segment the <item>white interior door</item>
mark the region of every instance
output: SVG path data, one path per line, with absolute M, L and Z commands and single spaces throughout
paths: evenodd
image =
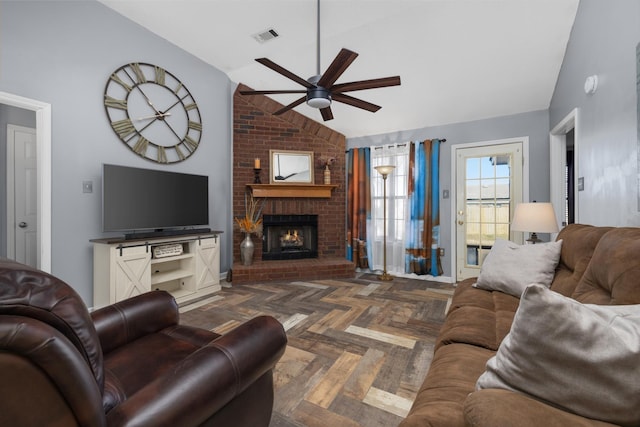
M 509 143 L 456 149 L 456 207 L 455 216 L 457 281 L 478 276 L 484 259 L 497 239 L 508 239 L 522 243 L 522 233 L 511 233 L 510 223 L 516 204 L 523 201 L 523 142 Z
M 7 192 L 7 253 L 8 257 L 17 261 L 38 268 L 37 262 L 38 244 L 37 191 L 37 158 L 36 129 L 12 125 L 7 125 L 7 137 L 7 181 L 8 185 Z
M 37 193 L 38 201 L 37 205 L 38 213 L 38 254 L 37 258 L 38 268 L 46 272 L 51 272 L 51 251 L 52 247 L 51 238 L 51 159 L 52 109 L 51 104 L 5 92 L 0 91 L 0 104 L 35 112 L 36 127 L 38 174 Z

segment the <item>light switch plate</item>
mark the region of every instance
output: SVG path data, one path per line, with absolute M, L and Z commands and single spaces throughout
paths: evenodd
M 584 177 L 579 177 L 578 180 L 578 191 L 583 191 L 584 189 Z
M 91 181 L 83 181 L 82 185 L 83 193 L 92 193 L 93 191 L 93 182 Z

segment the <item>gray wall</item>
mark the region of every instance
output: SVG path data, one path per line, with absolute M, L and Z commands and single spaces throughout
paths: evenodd
M 7 125 L 11 124 L 21 126 L 32 128 L 36 128 L 36 117 L 35 112 L 11 106 L 0 104 L 0 256 L 6 257 L 7 253 L 7 179 Z
M 640 215 L 638 211 L 638 142 L 636 75 L 636 47 L 640 41 L 640 2 L 636 0 L 581 0 L 554 95 L 549 109 L 550 123 L 553 127 L 575 108 L 579 108 L 576 132 L 578 176 L 584 176 L 585 190 L 577 193 L 579 222 L 596 225 L 629 226 L 640 226 Z M 583 88 L 586 77 L 595 74 L 599 79 L 599 87 L 594 95 L 586 95 Z
M 437 138 L 447 138 L 441 149 L 440 166 L 441 193 L 440 198 L 441 246 L 445 248 L 445 256 L 442 261 L 445 276 L 456 277 L 451 270 L 451 221 L 456 218 L 453 214 L 454 190 L 451 181 L 451 146 L 458 144 L 521 137 L 529 137 L 529 163 L 530 167 L 529 186 L 529 200 L 549 201 L 549 139 L 548 132 L 549 126 L 547 110 L 526 113 L 484 120 L 433 127 L 380 135 L 347 139 L 347 148 L 370 146 Z M 447 200 L 442 199 L 442 190 L 450 190 L 451 198 Z
M 96 1 L 1 1 L 0 9 L 0 90 L 52 104 L 52 273 L 71 284 L 88 304 L 92 306 L 92 238 L 107 237 L 101 230 L 101 164 L 108 163 L 201 174 L 210 176 L 210 227 L 223 231 L 221 262 L 221 271 L 227 271 L 231 264 L 231 172 L 231 82 L 223 73 L 117 14 Z M 112 71 L 129 62 L 149 62 L 163 67 L 180 78 L 196 98 L 203 120 L 203 133 L 200 146 L 193 156 L 176 165 L 162 166 L 138 157 L 116 137 L 106 118 L 102 101 L 105 84 Z M 81 183 L 86 180 L 93 181 L 94 193 L 83 195 Z

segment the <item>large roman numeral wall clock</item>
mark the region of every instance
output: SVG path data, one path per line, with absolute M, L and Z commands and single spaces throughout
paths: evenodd
M 172 74 L 161 67 L 146 63 L 130 63 L 119 68 L 112 73 L 106 84 L 104 95 L 104 105 L 111 126 L 121 141 L 137 154 L 156 163 L 168 164 L 183 161 L 195 152 L 200 143 L 202 131 L 202 122 L 199 110 L 195 100 L 185 85 Z

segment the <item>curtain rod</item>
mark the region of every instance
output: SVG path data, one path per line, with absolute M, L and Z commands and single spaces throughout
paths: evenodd
M 376 151 L 378 149 L 382 149 L 385 147 L 384 143 L 383 145 L 381 145 L 373 147 Z M 436 138 L 433 139 L 438 139 L 441 143 L 445 143 L 447 141 L 446 138 L 440 138 L 442 139 Z M 397 146 L 406 146 L 407 143 L 398 143 L 394 145 Z M 389 144 L 391 145 L 387 145 L 387 147 L 393 147 L 393 144 Z M 345 150 L 345 153 L 347 153 L 351 150 Z
M 402 147 L 407 145 L 407 143 L 395 143 L 397 144 L 392 144 L 386 145 L 387 148 L 398 147 Z M 376 150 L 379 149 L 382 149 L 386 146 L 384 145 L 381 145 L 379 146 L 372 147 Z M 446 140 L 447 139 L 443 138 L 438 140 L 442 143 L 446 142 Z

